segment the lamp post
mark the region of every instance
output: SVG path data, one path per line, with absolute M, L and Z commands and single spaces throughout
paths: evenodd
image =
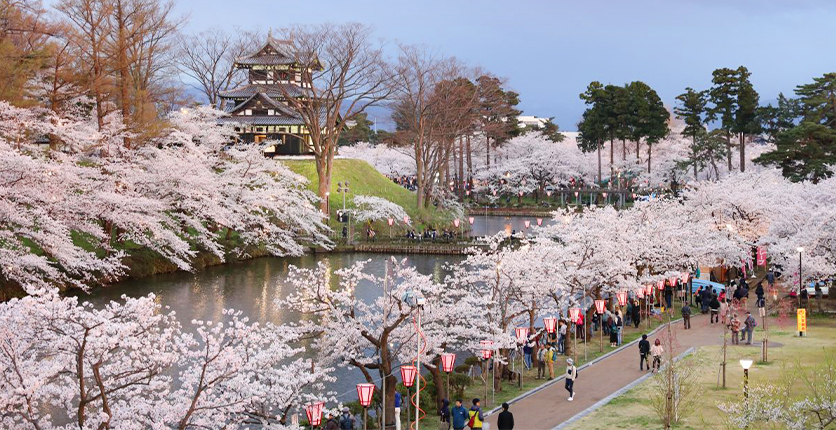
M 411 428 L 410 422 L 411 418 L 410 395 L 410 388 L 413 386 L 417 372 L 417 367 L 410 365 L 402 365 L 401 368 L 401 373 L 402 381 L 403 385 L 407 388 L 407 425 Z
M 461 235 L 460 222 L 461 221 L 457 218 L 453 220 L 453 223 L 456 229 L 459 229 L 459 236 Z
M 449 399 L 451 397 L 450 393 L 449 384 L 450 373 L 453 371 L 456 357 L 455 353 L 442 353 L 441 356 L 442 369 L 447 375 L 447 395 Z
M 342 182 L 338 182 L 338 187 L 337 192 L 342 194 L 343 196 L 343 211 L 345 211 L 346 207 L 346 194 L 350 191 L 349 188 L 349 182 L 347 181 L 343 184 Z
M 471 216 L 469 218 L 468 216 L 468 221 L 471 227 L 471 236 L 473 233 L 473 226 L 475 221 L 475 217 Z
M 324 406 L 324 402 L 317 402 L 312 404 L 308 404 L 304 406 L 306 414 L 308 421 L 312 428 L 319 426 L 321 424 L 322 412 Z
M 520 345 L 520 348 L 524 348 L 528 340 L 529 328 L 527 327 L 517 327 L 515 330 L 517 341 Z M 522 380 L 525 367 L 524 357 L 521 357 L 522 364 L 521 369 L 519 381 L 519 386 L 522 387 Z
M 330 191 L 327 191 L 326 194 L 326 209 L 328 216 L 329 222 L 330 220 Z
M 361 406 L 363 406 L 364 410 L 363 426 L 364 430 L 368 429 L 367 428 L 367 414 L 368 408 L 371 404 L 372 399 L 375 387 L 375 385 L 370 383 L 361 383 L 356 386 L 357 388 L 358 396 Z
M 753 360 L 741 359 L 740 363 L 744 371 L 744 398 L 748 400 L 749 395 L 748 390 L 748 373 L 749 369 L 753 363 Z
M 569 313 L 570 319 L 573 325 L 574 342 L 573 355 L 573 361 L 577 363 L 577 321 L 580 314 L 580 308 L 570 308 Z
M 799 254 L 799 287 L 797 297 L 798 308 L 801 309 L 801 295 L 803 286 L 802 267 L 802 255 L 805 247 L 797 247 L 797 251 Z M 801 337 L 801 331 L 800 334 Z
M 493 341 L 488 340 L 480 341 L 482 357 L 485 361 L 485 370 L 484 374 L 485 380 L 485 400 L 487 404 L 488 395 L 487 394 L 487 383 L 488 377 L 487 372 L 488 362 L 492 355 Z M 492 379 L 491 383 L 492 393 L 493 391 L 493 385 L 494 381 Z
M 394 221 L 394 219 L 390 217 L 387 220 L 389 226 L 390 234 L 390 239 L 392 239 L 392 228 Z
M 601 327 L 599 327 L 600 335 L 600 348 L 599 352 L 603 352 L 603 321 L 602 316 L 604 312 L 605 305 L 605 301 L 601 299 L 596 299 L 595 304 L 596 310 L 599 315 L 599 322 L 601 323 Z

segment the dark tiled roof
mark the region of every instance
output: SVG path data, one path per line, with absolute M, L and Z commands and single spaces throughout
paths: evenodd
M 218 118 L 218 123 L 235 123 L 255 125 L 304 125 L 304 123 L 301 119 L 283 116 L 231 116 L 227 117 Z
M 246 66 L 249 65 L 284 65 L 291 64 L 295 63 L 295 60 L 291 58 L 279 55 L 259 55 L 250 57 L 240 58 L 236 60 L 237 64 Z
M 294 84 L 274 84 L 270 85 L 248 84 L 233 89 L 221 92 L 220 96 L 224 98 L 248 98 L 260 92 L 270 97 L 277 98 L 283 97 L 283 93 L 279 88 L 280 85 L 284 87 L 289 95 L 294 97 L 310 95 L 310 90 Z

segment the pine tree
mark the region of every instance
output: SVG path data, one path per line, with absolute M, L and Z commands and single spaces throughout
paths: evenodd
M 584 113 L 581 122 L 578 123 L 578 129 L 579 133 L 578 142 L 579 148 L 584 152 L 588 152 L 597 151 L 598 165 L 598 184 L 602 183 L 601 149 L 608 134 L 606 129 L 607 125 L 607 114 L 605 110 L 605 94 L 603 85 L 599 81 L 594 81 L 589 84 L 586 91 L 578 96 L 585 102 L 588 107 Z
M 720 120 L 720 129 L 724 131 L 726 138 L 728 171 L 732 171 L 731 144 L 731 136 L 735 121 L 734 120 L 738 87 L 737 70 L 726 68 L 721 68 L 712 72 L 712 82 L 714 85 L 709 91 L 709 97 L 714 106 L 708 110 L 708 118 L 710 122 L 716 120 Z
M 682 119 L 685 123 L 684 135 L 691 137 L 692 141 L 691 147 L 692 151 L 692 155 L 691 164 L 693 165 L 695 181 L 697 179 L 699 167 L 697 159 L 697 137 L 701 134 L 705 134 L 705 123 L 704 119 L 706 114 L 707 98 L 707 93 L 704 91 L 696 91 L 688 86 L 685 93 L 675 97 L 680 104 L 673 109 L 677 118 Z
M 783 93 L 779 93 L 777 102 L 777 106 L 768 105 L 759 108 L 758 114 L 761 128 L 765 134 L 768 141 L 772 143 L 777 142 L 779 134 L 794 127 L 801 115 L 799 100 L 785 97 Z
M 737 101 L 736 99 L 737 108 L 735 114 L 733 131 L 739 135 L 740 172 L 745 172 L 745 140 L 746 136 L 756 134 L 761 131 L 758 116 L 759 94 L 755 90 L 749 79 L 751 74 L 745 67 L 741 66 L 737 69 L 738 84 Z
M 637 144 L 637 160 L 641 141 L 644 138 L 648 147 L 648 174 L 651 170 L 652 145 L 667 136 L 669 131 L 668 122 L 670 115 L 657 93 L 646 84 L 640 81 L 628 83 L 627 89 L 629 93 L 630 109 L 629 135 Z

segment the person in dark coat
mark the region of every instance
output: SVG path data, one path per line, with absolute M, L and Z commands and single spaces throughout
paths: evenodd
M 709 304 L 710 310 L 710 322 L 711 324 L 719 322 L 719 314 L 721 305 L 716 295 L 713 295 Z
M 757 285 L 755 293 L 757 296 L 758 300 L 762 299 L 765 293 L 762 283 L 759 282 Z
M 618 327 L 616 321 L 614 317 L 609 319 L 610 326 L 609 330 L 611 347 L 616 347 L 618 342 Z
M 439 429 L 444 430 L 449 430 L 451 425 L 451 413 L 449 405 L 450 403 L 448 399 L 442 399 L 442 407 L 439 409 L 440 423 Z
M 463 403 L 461 399 L 457 399 L 455 405 L 452 409 L 451 413 L 452 417 L 452 426 L 454 430 L 463 430 L 467 424 L 469 417 L 467 409 L 461 404 Z
M 503 410 L 498 416 L 497 426 L 498 430 L 513 430 L 514 426 L 514 422 L 513 415 L 509 410 L 509 405 L 503 402 L 502 407 Z
M 642 338 L 638 345 L 640 352 L 640 371 L 644 371 L 644 366 L 646 365 L 648 371 L 652 370 L 651 369 L 649 360 L 648 362 L 648 357 L 650 350 L 650 344 L 647 339 L 647 335 L 643 333 Z
M 640 312 L 641 310 L 638 302 L 637 302 L 633 305 L 632 309 L 632 313 L 631 318 L 635 328 L 638 328 L 641 320 Z

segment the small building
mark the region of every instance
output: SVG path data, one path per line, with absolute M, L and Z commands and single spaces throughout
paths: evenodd
M 220 96 L 225 100 L 224 110 L 228 115 L 219 119 L 221 123 L 237 123 L 236 129 L 242 142 L 261 144 L 268 143 L 265 149 L 265 155 L 311 155 L 310 135 L 301 116 L 290 107 L 284 97 L 309 97 L 313 94 L 309 86 L 302 82 L 302 68 L 294 58 L 289 42 L 269 37 L 265 45 L 256 52 L 236 60 L 235 68 L 248 70 L 248 83 L 236 88 L 221 92 Z
M 525 128 L 532 127 L 538 129 L 542 129 L 546 124 L 550 120 L 547 118 L 543 118 L 535 116 L 523 115 L 517 116 L 517 120 L 521 128 Z

